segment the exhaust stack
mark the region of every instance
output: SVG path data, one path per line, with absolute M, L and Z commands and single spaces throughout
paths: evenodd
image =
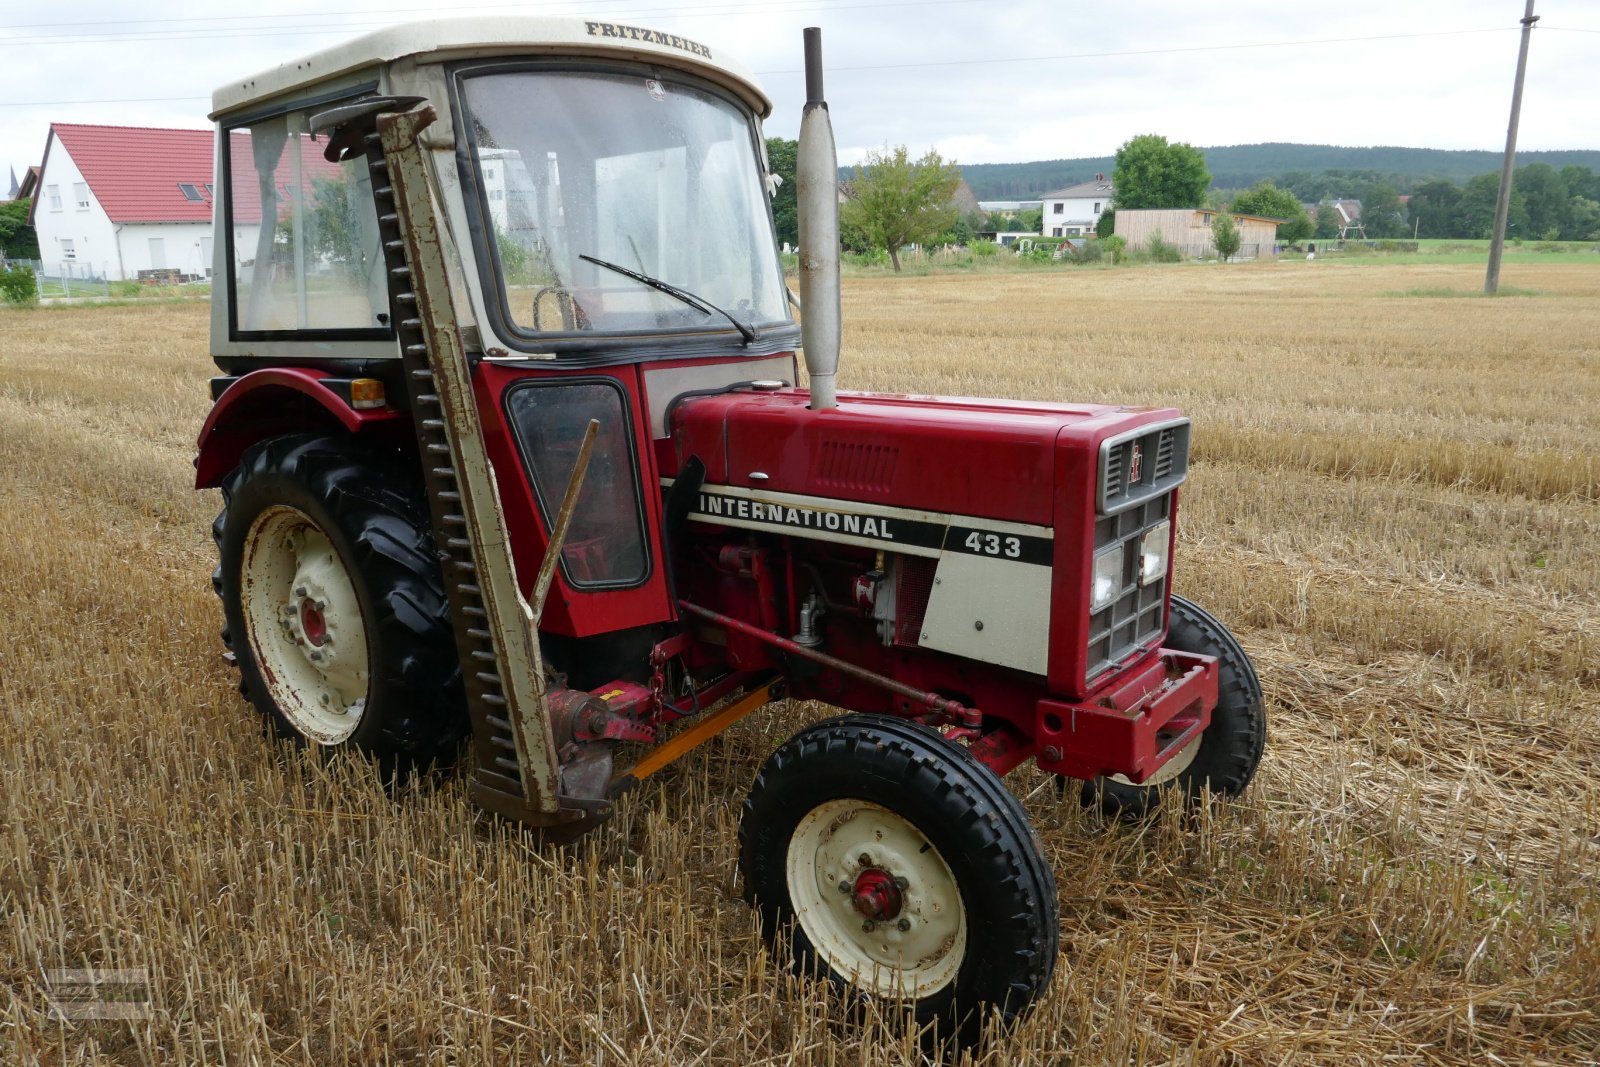
M 811 409 L 837 408 L 835 381 L 841 347 L 841 302 L 839 276 L 839 209 L 837 183 L 838 169 L 834 138 L 828 108 L 824 98 L 819 27 L 804 29 L 804 43 L 807 98 L 803 113 L 797 152 L 797 203 L 800 250 L 799 259 L 803 353 L 810 380 Z

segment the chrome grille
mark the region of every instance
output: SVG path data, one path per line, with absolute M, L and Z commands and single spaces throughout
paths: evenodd
M 1189 453 L 1190 425 L 1186 418 L 1165 423 L 1141 427 L 1109 438 L 1101 444 L 1097 509 L 1099 514 L 1107 515 L 1138 506 L 1155 497 L 1168 494 L 1186 479 Z
M 1095 553 L 1113 544 L 1121 544 L 1123 552 L 1122 583 L 1111 605 L 1090 616 L 1086 681 L 1091 682 L 1099 675 L 1134 652 L 1152 647 L 1163 631 L 1165 624 L 1166 580 L 1165 575 L 1141 587 L 1138 583 L 1139 543 L 1144 534 L 1159 523 L 1171 518 L 1173 498 L 1171 492 L 1098 519 L 1095 528 Z

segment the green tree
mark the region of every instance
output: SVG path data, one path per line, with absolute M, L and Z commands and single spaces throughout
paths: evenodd
M 1211 226 L 1213 241 L 1219 257 L 1225 262 L 1238 252 L 1241 244 L 1241 237 L 1232 215 L 1225 211 L 1220 211 L 1215 214 Z
M 1425 238 L 1465 237 L 1461 215 L 1461 189 L 1448 179 L 1433 179 L 1418 186 L 1407 205 L 1408 220 L 1412 223 L 1414 232 Z
M 1342 222 L 1341 216 L 1332 203 L 1324 201 L 1318 205 L 1315 223 L 1314 237 L 1320 239 L 1333 239 L 1338 237 Z
M 1102 238 L 1108 238 L 1115 234 L 1115 219 L 1116 209 L 1112 206 L 1107 206 L 1098 219 L 1096 225 L 1096 235 Z
M 897 273 L 901 268 L 898 252 L 907 245 L 928 242 L 950 228 L 959 213 L 951 201 L 960 183 L 960 169 L 952 162 L 945 162 L 934 148 L 914 162 L 903 145 L 887 151 L 869 151 L 864 165 L 855 167 L 855 198 L 842 206 L 841 218 L 860 228 L 874 246 L 886 249 Z
M 1576 195 L 1570 202 L 1568 228 L 1564 235 L 1564 239 L 1585 241 L 1600 240 L 1600 202 Z
M 1264 180 L 1233 199 L 1232 210 L 1238 213 L 1255 215 L 1282 220 L 1276 232 L 1279 239 L 1292 245 L 1310 237 L 1315 227 L 1301 203 L 1292 192 L 1279 188 L 1269 180 Z
M 1499 185 L 1499 173 L 1491 172 L 1474 177 L 1463 186 L 1460 207 L 1463 235 L 1475 238 L 1488 238 L 1492 236 Z M 1507 235 L 1513 237 L 1526 236 L 1528 232 L 1528 216 L 1521 192 L 1514 183 L 1509 200 L 1507 223 Z
M 1021 213 L 1016 216 L 1010 229 L 1021 232 L 1042 233 L 1043 223 L 1043 213 L 1040 209 Z
M 1113 177 L 1116 204 L 1120 208 L 1174 208 L 1197 207 L 1202 204 L 1211 179 L 1204 156 L 1199 149 L 1181 142 L 1169 143 L 1165 137 L 1153 133 L 1134 137 L 1120 147 L 1116 153 Z
M 32 201 L 25 199 L 0 202 L 0 257 L 11 259 L 40 259 L 36 232 L 26 219 Z
M 798 244 L 796 164 L 798 141 L 772 136 L 766 140 L 768 160 L 771 172 L 783 179 L 772 199 L 772 205 L 777 239 L 781 244 L 787 242 L 792 248 Z
M 1559 238 L 1567 226 L 1570 195 L 1566 184 L 1559 173 L 1547 163 L 1539 162 L 1519 168 L 1515 171 L 1513 187 L 1521 193 L 1527 214 L 1527 235 L 1549 240 Z
M 1378 183 L 1371 188 L 1362 202 L 1361 222 L 1367 238 L 1392 238 L 1406 235 L 1405 218 L 1395 189 L 1386 183 Z

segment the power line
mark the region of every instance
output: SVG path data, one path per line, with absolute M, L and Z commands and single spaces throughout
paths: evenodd
M 1517 27 L 1487 27 L 1480 28 L 1350 37 L 1175 47 L 1149 49 L 1075 53 L 1044 56 L 1010 56 L 990 58 L 946 60 L 897 64 L 842 65 L 830 67 L 830 71 L 851 72 L 939 67 L 1046 62 L 1085 59 L 1135 57 L 1174 54 L 1188 54 L 1240 50 L 1311 46 L 1441 37 L 1504 32 Z M 209 96 L 152 98 L 144 100 L 76 100 L 0 102 L 0 108 L 31 106 L 68 106 L 78 104 L 100 104 L 124 102 L 155 102 L 205 100 Z M 756 71 L 759 76 L 778 76 L 804 73 L 799 69 Z
M 255 28 L 236 26 L 199 26 L 187 28 L 111 31 L 74 29 L 64 33 L 0 37 L 0 46 L 35 46 L 43 44 L 95 44 L 174 40 L 201 40 L 285 36 L 303 36 L 393 26 L 393 14 L 437 12 L 438 7 L 363 11 L 321 12 L 316 17 L 367 16 L 360 21 L 299 26 L 270 26 Z M 608 16 L 634 18 L 732 17 L 741 15 L 788 14 L 916 6 L 920 7 L 978 3 L 983 0 L 913 0 L 860 4 L 845 0 L 767 0 L 758 4 L 744 4 L 731 0 L 688 8 L 651 6 L 619 9 L 600 0 L 596 3 L 576 3 L 577 8 L 604 6 Z M 170 22 L 216 22 L 249 19 L 280 19 L 292 16 L 266 15 L 258 16 L 225 16 L 214 19 L 127 20 L 127 24 Z M 478 11 L 525 8 L 526 4 L 468 4 L 456 11 Z M 566 10 L 546 12 L 553 15 L 579 15 L 579 11 Z M 36 25 L 53 27 L 74 25 L 57 23 Z

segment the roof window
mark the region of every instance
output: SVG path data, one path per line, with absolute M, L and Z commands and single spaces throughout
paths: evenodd
M 199 202 L 204 199 L 195 183 L 179 182 L 178 186 L 186 200 Z

